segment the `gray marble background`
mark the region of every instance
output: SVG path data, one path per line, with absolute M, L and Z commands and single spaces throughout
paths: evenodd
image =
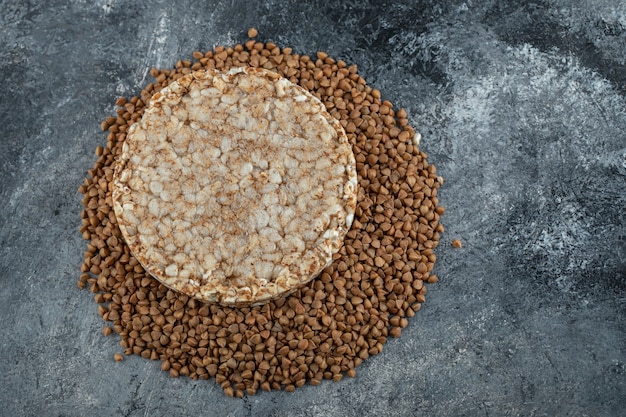
M 613 0 L 463 1 L 257 1 L 1 0 L 0 11 L 0 416 L 405 416 L 619 416 L 626 410 L 626 2 Z M 364 362 L 356 378 L 304 387 L 293 393 L 273 392 L 240 399 L 226 398 L 214 380 L 171 379 L 156 363 L 135 356 L 115 364 L 113 354 L 120 351 L 118 336 L 102 337 L 102 322 L 90 293 L 75 287 L 85 245 L 79 233 L 81 205 L 77 188 L 95 161 L 94 148 L 106 141 L 98 123 L 113 111 L 116 97 L 136 95 L 149 80 L 149 67 L 169 67 L 195 50 L 242 42 L 250 25 L 259 28 L 260 38 L 311 55 L 320 49 L 359 67 L 360 73 L 398 107 L 406 107 L 413 126 L 423 134 L 422 147 L 446 181 L 438 196 L 447 210 L 442 220 L 445 226 L 435 269 L 441 282 L 430 286 L 427 301 L 399 339 L 390 340 L 381 354 Z M 454 237 L 464 241 L 462 250 L 449 246 Z

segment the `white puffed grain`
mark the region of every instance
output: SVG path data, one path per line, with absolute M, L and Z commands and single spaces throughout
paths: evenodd
M 310 280 L 328 264 L 351 224 L 356 203 L 356 174 L 354 157 L 342 127 L 325 110 L 323 104 L 299 87 L 273 73 L 261 69 L 239 68 L 226 73 L 198 71 L 186 76 L 155 94 L 141 121 L 131 126 L 114 177 L 113 195 L 115 212 L 123 235 L 137 259 L 158 279 L 168 286 L 205 301 L 217 301 L 226 304 L 246 304 L 272 299 Z

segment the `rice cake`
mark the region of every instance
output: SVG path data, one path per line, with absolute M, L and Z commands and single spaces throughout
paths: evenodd
M 357 181 L 354 155 L 341 124 L 328 113 L 322 103 L 307 91 L 275 73 L 263 69 L 247 67 L 227 71 L 197 71 L 182 77 L 153 96 L 141 120 L 130 127 L 115 169 L 112 190 L 114 210 L 123 236 L 133 254 L 149 273 L 168 287 L 203 301 L 240 306 L 263 303 L 290 293 L 317 276 L 332 260 L 332 255 L 339 250 L 352 223 L 356 205 Z

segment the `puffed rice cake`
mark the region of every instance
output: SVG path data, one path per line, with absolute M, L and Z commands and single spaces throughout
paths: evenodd
M 352 222 L 356 206 L 357 182 L 354 156 L 343 128 L 325 109 L 324 105 L 310 93 L 277 74 L 263 69 L 247 67 L 226 71 L 197 71 L 182 77 L 153 96 L 141 120 L 131 126 L 115 168 L 112 193 L 114 209 L 122 234 L 132 253 L 147 271 L 167 287 L 204 301 L 239 306 L 263 303 L 290 293 L 317 276 L 331 262 L 333 253 L 338 251 Z

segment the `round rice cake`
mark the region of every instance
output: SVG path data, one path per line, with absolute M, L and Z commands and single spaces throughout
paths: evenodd
M 328 113 L 322 103 L 307 91 L 275 73 L 257 68 L 236 68 L 227 72 L 197 71 L 182 77 L 153 96 L 141 120 L 130 127 L 115 169 L 112 192 L 114 209 L 122 234 L 132 253 L 149 273 L 168 287 L 203 301 L 239 306 L 258 304 L 289 294 L 317 276 L 332 260 L 332 255 L 338 251 L 352 222 L 356 205 L 357 181 L 354 155 L 341 124 Z

